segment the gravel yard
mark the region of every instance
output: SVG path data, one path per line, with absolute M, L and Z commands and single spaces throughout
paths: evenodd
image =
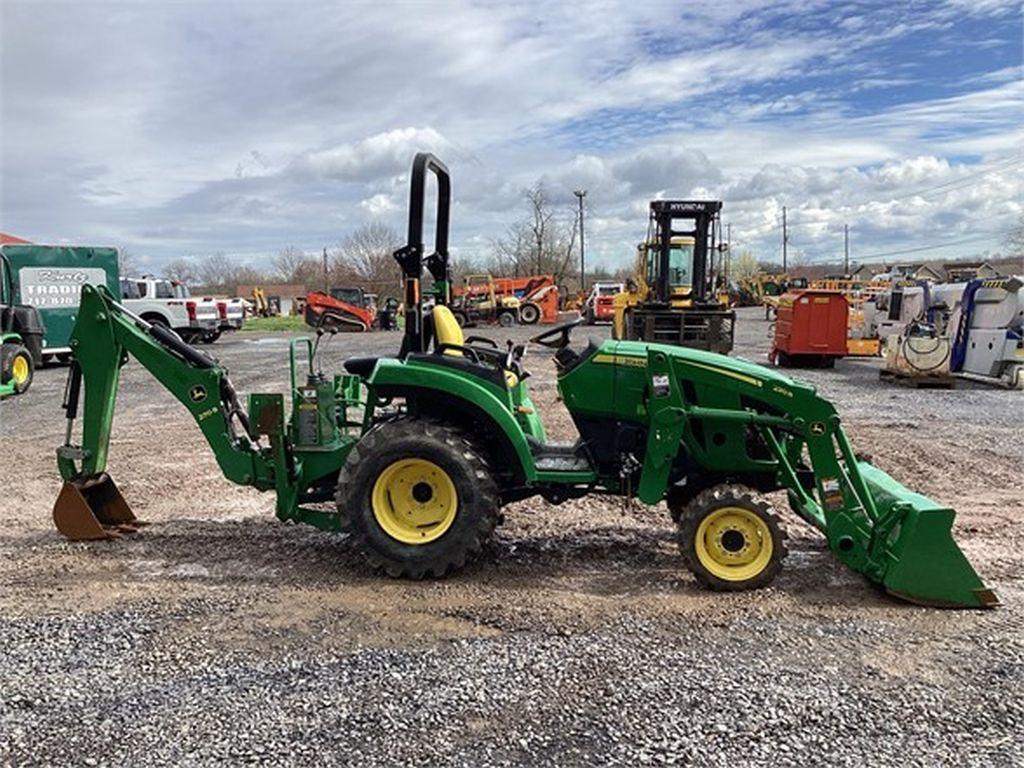
M 726 596 L 700 590 L 681 564 L 667 511 L 594 498 L 553 507 L 538 499 L 512 504 L 483 558 L 447 581 L 404 582 L 373 576 L 341 537 L 275 521 L 272 496 L 228 484 L 186 412 L 135 362 L 125 367 L 109 469 L 138 516 L 155 524 L 134 537 L 111 543 L 68 543 L 53 529 L 49 514 L 60 483 L 53 456 L 65 429 L 59 405 L 65 370 L 40 370 L 30 393 L 0 405 L 4 461 L 0 468 L 4 526 L 0 536 L 0 765 L 198 765 L 251 762 L 268 765 L 594 765 L 598 764 L 1015 766 L 1024 764 L 1024 403 L 1021 393 L 964 385 L 956 391 L 917 391 L 879 383 L 877 360 L 844 360 L 832 370 L 799 372 L 837 405 L 856 447 L 899 480 L 958 510 L 955 537 L 987 583 L 1000 593 L 1004 606 L 989 612 L 939 611 L 896 602 L 832 559 L 818 534 L 785 513 L 792 542 L 786 568 L 770 589 Z M 210 348 L 229 369 L 239 392 L 286 390 L 287 336 L 241 333 Z M 528 359 L 532 390 L 554 439 L 572 439 L 573 427 L 556 396 L 553 363 L 536 347 Z M 346 356 L 397 352 L 398 333 L 339 336 L 327 347 L 325 368 L 336 368 Z M 737 354 L 763 362 L 769 330 L 760 309 L 741 310 Z M 608 328 L 579 328 L 575 339 L 606 334 Z

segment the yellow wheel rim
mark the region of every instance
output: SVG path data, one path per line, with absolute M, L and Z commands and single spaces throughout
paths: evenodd
M 378 477 L 372 490 L 372 508 L 376 521 L 389 536 L 403 543 L 417 545 L 435 541 L 447 532 L 455 518 L 458 506 L 458 498 L 454 484 L 448 474 L 433 462 L 417 458 L 394 461 Z
M 24 355 L 20 354 L 14 358 L 12 365 L 12 378 L 16 385 L 20 386 L 28 380 L 30 373 L 30 367 L 27 359 Z
M 755 577 L 770 564 L 773 551 L 773 543 L 770 528 L 755 512 L 742 507 L 723 507 L 707 515 L 701 522 L 698 528 L 695 542 L 696 554 L 702 566 L 715 577 L 728 581 L 744 581 Z

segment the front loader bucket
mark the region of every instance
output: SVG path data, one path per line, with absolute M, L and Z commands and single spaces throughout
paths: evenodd
M 865 462 L 858 462 L 860 471 L 882 519 L 888 518 L 891 523 L 874 532 L 873 548 L 876 563 L 882 567 L 881 583 L 890 594 L 914 603 L 938 607 L 961 608 L 988 608 L 997 606 L 1000 602 L 994 591 L 986 587 L 954 540 L 951 531 L 955 513 L 952 509 L 941 507 L 933 501 L 904 487 L 884 472 Z
M 74 541 L 111 539 L 135 531 L 145 523 L 138 521 L 112 479 L 105 472 L 91 477 L 77 478 L 65 481 L 54 505 L 53 516 L 56 527 L 65 536 Z

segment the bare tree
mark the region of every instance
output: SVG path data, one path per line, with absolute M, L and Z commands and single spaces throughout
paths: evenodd
M 380 222 L 374 222 L 359 227 L 344 239 L 331 259 L 330 272 L 332 283 L 336 285 L 346 285 L 357 284 L 377 292 L 397 290 L 401 281 L 401 272 L 392 254 L 402 243 L 402 238 L 394 229 Z
M 1024 259 L 1024 215 L 1022 215 L 1015 226 L 1011 230 L 1004 242 L 1008 251 L 1007 256 L 1020 259 Z
M 133 276 L 136 265 L 136 260 L 133 254 L 126 248 L 120 248 L 118 251 L 118 266 L 120 275 L 124 277 Z
M 530 232 L 532 236 L 531 253 L 530 252 L 531 269 L 534 274 L 540 273 L 547 254 L 546 250 L 551 236 L 550 228 L 554 214 L 550 207 L 548 197 L 542 183 L 538 181 L 532 188 L 527 189 L 524 193 L 530 209 Z
M 217 253 L 203 259 L 197 264 L 196 271 L 199 282 L 203 287 L 216 290 L 226 290 L 233 289 L 238 282 L 238 269 L 224 253 Z
M 577 253 L 578 221 L 574 207 L 570 205 L 556 206 L 542 183 L 538 181 L 535 185 L 523 192 L 527 207 L 527 212 L 524 217 L 510 225 L 505 235 L 493 242 L 493 253 L 490 266 L 492 272 L 504 276 L 518 276 L 532 274 L 552 274 L 558 284 L 563 282 Z
M 492 243 L 493 256 L 488 265 L 489 272 L 505 276 L 518 277 L 524 269 L 530 252 L 530 240 L 531 236 L 529 224 L 524 221 L 518 221 L 509 226 L 504 237 L 495 239 Z
M 284 283 L 307 285 L 307 287 L 322 286 L 323 281 L 322 266 L 320 260 L 293 246 L 287 246 L 280 251 L 271 259 L 271 265 L 274 271 L 274 278 Z
M 735 255 L 732 260 L 730 266 L 730 275 L 736 279 L 751 277 L 755 275 L 759 272 L 759 262 L 750 250 L 742 250 Z
M 166 264 L 163 270 L 163 274 L 170 279 L 180 282 L 186 285 L 192 286 L 197 284 L 198 276 L 195 264 L 189 258 L 179 257 Z

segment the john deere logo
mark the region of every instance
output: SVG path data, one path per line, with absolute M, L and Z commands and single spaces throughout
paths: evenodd
M 206 399 L 207 393 L 205 387 L 198 385 L 192 388 L 189 392 L 189 396 L 192 401 L 196 403 L 200 403 Z
M 810 433 L 814 435 L 821 435 L 825 433 L 826 429 L 825 424 L 819 421 L 820 422 L 813 422 L 810 426 Z

